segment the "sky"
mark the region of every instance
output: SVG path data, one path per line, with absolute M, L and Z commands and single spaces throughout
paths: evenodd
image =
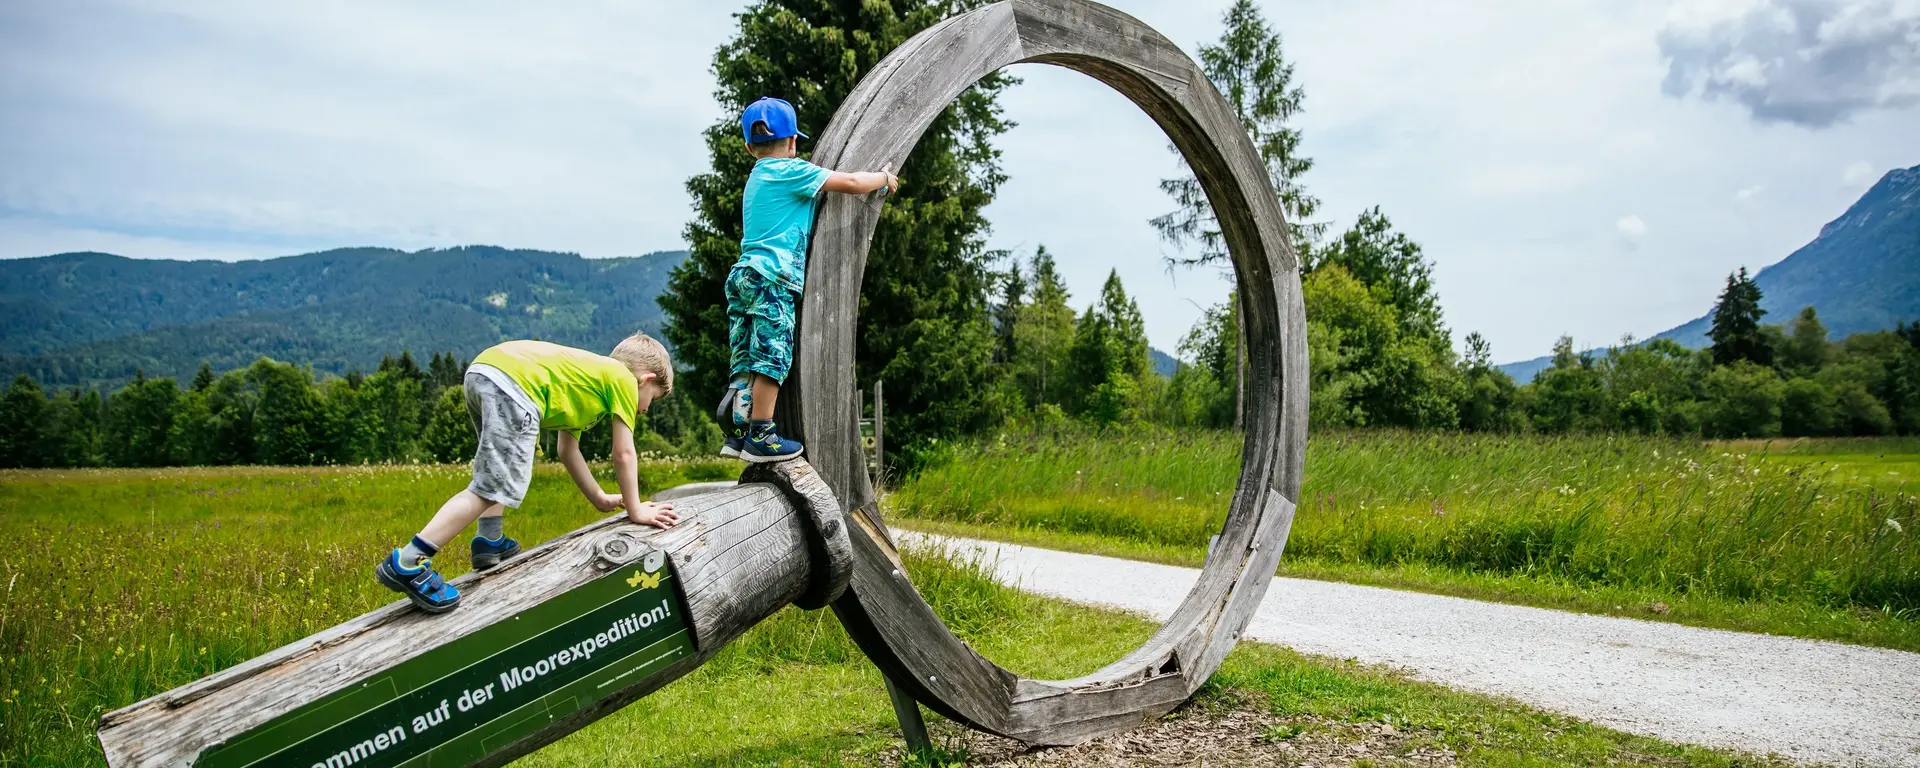
M 475 0 L 459 3 L 22 0 L 0 4 L 0 258 L 92 249 L 140 258 L 262 258 L 358 244 L 414 249 L 479 243 L 616 257 L 684 247 L 680 232 L 693 211 L 683 181 L 707 167 L 699 131 L 724 116 L 713 98 L 712 51 L 732 34 L 739 3 Z M 1375 205 L 1430 256 L 1445 318 L 1458 342 L 1469 330 L 1485 334 L 1500 361 L 1543 355 L 1562 333 L 1584 348 L 1655 333 L 1704 313 L 1732 269 L 1772 264 L 1807 242 L 1887 170 L 1920 164 L 1920 0 L 1292 0 L 1261 3 L 1307 96 L 1296 123 L 1314 167 L 1300 180 L 1335 233 Z M 1057 258 L 1080 307 L 1114 268 L 1140 303 L 1153 345 L 1172 352 L 1203 308 L 1225 298 L 1226 276 L 1211 268 L 1170 270 L 1148 219 L 1171 208 L 1157 181 L 1181 172 L 1160 131 L 1126 100 L 1083 75 L 1042 65 L 1020 65 L 1002 104 L 1017 126 L 998 141 L 1009 180 L 990 209 L 991 245 L 1024 256 L 1043 243 Z M 1225 0 L 1115 0 L 1190 52 L 1217 36 Z

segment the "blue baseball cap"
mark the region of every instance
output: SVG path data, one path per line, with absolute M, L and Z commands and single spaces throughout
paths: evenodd
M 741 126 L 746 142 L 756 143 L 752 128 L 756 122 L 763 122 L 772 133 L 771 137 L 759 137 L 757 141 L 767 141 L 783 139 L 790 137 L 811 138 L 798 130 L 796 113 L 791 104 L 784 100 L 771 97 L 763 97 L 747 107 L 741 116 Z

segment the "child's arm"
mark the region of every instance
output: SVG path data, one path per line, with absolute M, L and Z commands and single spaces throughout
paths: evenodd
M 595 508 L 602 512 L 610 512 L 621 507 L 621 498 L 606 494 L 592 475 L 591 469 L 579 450 L 577 436 L 574 432 L 560 431 L 557 438 L 559 458 L 583 495 Z
M 674 525 L 678 520 L 671 504 L 644 502 L 640 499 L 637 475 L 637 452 L 635 448 L 631 428 L 622 420 L 614 417 L 612 425 L 612 456 L 617 479 L 628 517 L 632 522 L 664 528 Z
M 890 194 L 897 191 L 899 184 L 899 179 L 889 171 L 875 172 L 833 172 L 821 187 L 824 191 L 855 195 L 868 193 L 885 187 Z

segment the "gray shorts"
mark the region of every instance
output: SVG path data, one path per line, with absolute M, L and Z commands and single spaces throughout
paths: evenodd
M 485 499 L 515 508 L 521 505 L 529 487 L 539 435 L 539 420 L 486 376 L 469 372 L 463 381 L 466 408 L 475 428 L 478 442 L 472 468 L 473 478 L 468 490 Z

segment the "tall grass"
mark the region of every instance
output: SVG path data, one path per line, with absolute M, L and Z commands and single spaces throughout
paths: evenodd
M 394 599 L 368 577 L 369 564 L 467 480 L 462 468 L 397 466 L 372 468 L 40 471 L 0 473 L 0 562 L 0 766 L 101 765 L 93 732 L 98 715 L 243 661 Z M 756 627 L 690 676 L 522 760 L 533 766 L 772 765 L 899 764 L 897 735 L 881 680 L 829 613 L 787 610 Z M 1272 712 L 1321 728 L 1326 718 L 1374 729 L 1387 720 L 1480 765 L 1754 765 L 1747 759 L 1628 736 L 1495 700 L 1407 681 L 1394 672 L 1306 657 L 1249 643 L 1234 653 L 1203 700 L 1254 706 L 1269 700 Z M 948 625 L 975 649 L 1021 674 L 1054 679 L 1085 674 L 1133 649 L 1156 628 L 1138 617 L 1043 599 L 994 583 L 977 564 L 909 550 L 908 573 Z M 595 518 L 558 467 L 541 466 L 526 506 L 509 516 L 508 530 L 521 539 L 538 542 Z M 642 471 L 643 484 L 654 487 L 731 475 L 738 465 L 652 461 Z M 444 563 L 451 574 L 466 570 L 457 556 Z
M 226 668 L 393 601 L 396 595 L 373 582 L 370 570 L 382 553 L 418 529 L 443 500 L 471 479 L 462 465 L 326 468 L 218 468 L 0 472 L 0 578 L 0 766 L 101 764 L 94 730 L 99 715 Z M 881 721 L 888 713 L 878 676 L 830 614 L 792 609 L 753 629 L 696 673 L 698 680 L 649 697 L 685 705 L 713 698 L 710 712 L 660 711 L 643 727 L 663 743 L 649 746 L 663 764 L 779 755 L 821 722 Z M 1122 615 L 1092 615 L 998 585 L 976 564 L 926 552 L 907 552 L 910 576 L 960 636 L 1025 674 L 1066 678 L 1097 669 L 1143 641 L 1153 626 Z M 531 544 L 571 530 L 597 518 L 558 465 L 540 465 L 525 506 L 508 514 L 507 532 Z M 536 764 L 569 765 L 632 761 L 637 753 L 630 728 L 579 733 L 532 758 Z M 859 689 L 869 698 L 857 712 L 814 712 L 778 698 L 743 706 L 724 691 L 803 685 Z M 646 490 L 737 475 L 733 462 L 660 460 L 642 463 L 641 482 Z M 458 541 L 437 565 L 451 578 L 469 569 Z M 843 745 L 830 739 L 812 746 L 822 757 Z M 742 731 L 740 738 L 714 738 L 715 722 L 727 731 Z M 872 680 L 840 681 L 851 671 L 863 671 Z M 749 729 L 734 722 L 744 716 L 758 723 Z
M 405 541 L 447 497 L 464 487 L 471 475 L 466 466 L 424 466 L 320 468 L 197 468 L 166 470 L 0 471 L 0 593 L 0 764 L 80 765 L 99 761 L 91 730 L 99 714 L 225 668 L 392 601 L 395 595 L 372 581 L 371 568 L 385 550 Z M 516 538 L 536 543 L 597 518 L 556 465 L 539 467 L 526 506 L 507 515 L 507 530 Z M 653 489 L 736 470 L 720 462 L 650 461 L 641 470 L 642 485 Z M 469 570 L 463 555 L 436 563 L 450 577 Z
M 1841 481 L 1827 465 L 1769 463 L 1765 457 L 1678 441 L 1635 437 L 1485 436 L 1421 432 L 1373 431 L 1316 434 L 1309 444 L 1305 484 L 1287 549 L 1289 556 L 1378 565 L 1423 563 L 1477 572 L 1534 575 L 1591 584 L 1643 587 L 1741 600 L 1800 600 L 1920 618 L 1920 504 L 1914 496 Z M 1070 429 L 1013 433 L 955 447 L 891 496 L 890 510 L 910 518 L 1088 534 L 1174 547 L 1203 548 L 1222 523 L 1239 467 L 1240 437 L 1230 432 L 1099 433 Z

